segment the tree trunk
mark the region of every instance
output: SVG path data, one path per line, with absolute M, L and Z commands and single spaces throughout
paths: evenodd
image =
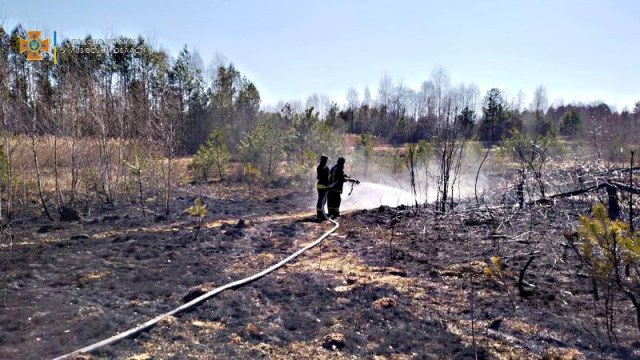
M 519 170 L 521 176 L 519 182 L 517 186 L 517 196 L 520 210 L 524 207 L 524 190 L 525 174 L 524 169 Z
M 50 213 L 45 200 L 42 187 L 40 172 L 38 158 L 37 153 L 35 129 L 35 114 L 34 116 L 34 128 L 31 137 L 31 141 L 33 156 L 36 172 L 37 181 L 37 185 L 40 201 L 46 216 L 50 221 L 54 220 Z
M 13 150 L 11 144 L 11 140 L 10 138 L 6 140 L 7 145 L 6 146 L 7 168 L 7 196 L 5 214 L 7 218 L 11 218 L 13 210 L 12 208 L 13 198 L 13 161 L 12 156 Z
M 145 205 L 143 191 L 143 187 L 141 177 L 141 170 L 137 168 L 136 177 L 137 175 L 137 179 L 139 194 L 139 199 L 142 210 L 142 214 L 144 218 L 146 215 Z
M 71 140 L 71 187 L 70 201 L 73 206 L 74 201 L 75 202 L 77 194 L 78 176 L 78 168 L 76 152 L 76 137 L 75 130 Z
M 170 152 L 167 163 L 167 176 L 165 194 L 165 205 L 164 203 L 165 211 L 165 215 L 169 215 L 170 211 L 170 205 L 171 183 L 171 171 L 172 165 L 173 149 L 170 149 Z
M 629 224 L 631 233 L 633 234 L 635 230 L 634 226 L 633 217 L 633 195 L 634 194 L 630 193 L 628 202 L 629 206 Z M 629 186 L 633 188 L 633 172 L 632 170 L 633 168 L 634 156 L 635 151 L 631 151 L 631 156 L 629 172 Z M 638 323 L 639 327 L 640 327 L 640 322 Z
M 57 135 L 54 135 L 54 176 L 56 201 L 56 205 L 59 212 L 64 203 L 64 199 L 63 199 L 59 181 L 58 163 L 57 140 Z
M 609 219 L 614 220 L 619 220 L 621 215 L 620 214 L 621 210 L 618 201 L 617 188 L 611 185 L 607 185 L 606 189 L 608 197 L 608 215 Z

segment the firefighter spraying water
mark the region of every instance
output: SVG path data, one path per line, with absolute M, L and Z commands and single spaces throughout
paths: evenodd
M 317 218 L 319 222 L 325 220 L 324 209 L 327 199 L 327 192 L 329 191 L 330 183 L 330 171 L 327 165 L 328 158 L 326 155 L 322 155 L 320 159 L 320 163 L 317 168 L 317 184 L 316 186 L 318 194 L 318 198 L 316 207 L 317 213 Z
M 351 177 L 344 172 L 344 165 L 346 161 L 344 157 L 340 157 L 335 165 L 331 168 L 330 175 L 330 182 L 331 184 L 328 195 L 328 213 L 331 218 L 334 219 L 340 216 L 341 195 L 343 191 L 343 186 L 345 182 L 350 182 L 353 184 L 359 184 L 360 181 Z M 351 190 L 353 192 L 353 186 Z
M 324 211 L 325 204 L 327 204 L 329 217 L 334 219 L 340 216 L 341 195 L 343 191 L 343 186 L 345 182 L 351 182 L 352 186 L 349 195 L 353 192 L 353 184 L 360 184 L 358 180 L 351 177 L 344 172 L 344 165 L 346 161 L 344 157 L 340 157 L 337 162 L 330 170 L 327 166 L 328 157 L 322 154 L 317 170 L 317 186 L 318 198 L 316 206 L 318 222 L 326 219 Z

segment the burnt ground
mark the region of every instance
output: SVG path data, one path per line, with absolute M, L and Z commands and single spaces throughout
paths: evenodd
M 249 285 L 217 295 L 178 317 L 170 317 L 149 331 L 102 349 L 86 359 L 181 359 L 275 358 L 474 359 L 471 331 L 470 290 L 473 285 L 476 351 L 479 358 L 525 359 L 640 358 L 640 336 L 628 301 L 616 296 L 615 338 L 608 338 L 604 325 L 604 304 L 594 302 L 590 283 L 575 254 L 564 246 L 563 230 L 575 223 L 575 207 L 560 202 L 554 207 L 539 207 L 522 212 L 509 208 L 492 209 L 492 214 L 462 209 L 443 216 L 423 209 L 419 214 L 406 209 L 384 208 L 352 212 L 340 219 L 341 227 L 323 243 L 280 270 Z M 181 305 L 192 289 L 204 283 L 208 289 L 252 274 L 280 260 L 322 234 L 330 225 L 308 221 L 310 207 L 307 193 L 262 189 L 253 191 L 251 197 L 233 198 L 233 193 L 203 198 L 209 211 L 198 241 L 193 241 L 193 219 L 183 213 L 167 217 L 144 216 L 132 206 L 86 214 L 78 223 L 46 222 L 40 215 L 14 221 L 12 228 L 15 240 L 11 264 L 3 263 L 3 274 L 7 274 L 6 307 L 0 309 L 0 359 L 49 359 L 103 339 Z M 516 286 L 517 275 L 531 252 L 540 251 L 526 273 L 526 280 L 536 288 L 521 295 Z M 191 189 L 173 203 L 175 209 L 185 209 L 200 190 Z M 492 255 L 500 256 L 505 268 L 500 272 L 485 273 Z

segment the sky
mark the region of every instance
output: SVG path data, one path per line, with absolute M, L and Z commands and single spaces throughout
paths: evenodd
M 75 1 L 11 1 L 0 2 L 0 23 L 9 29 L 19 22 L 28 30 L 42 29 L 49 37 L 55 29 L 59 38 L 83 38 L 89 33 L 95 38 L 143 35 L 175 56 L 185 44 L 201 56 L 205 65 L 215 61 L 217 54 L 222 54 L 258 87 L 264 104 L 274 104 L 281 100 L 305 99 L 313 93 L 323 93 L 344 104 L 348 87 L 355 87 L 362 98 L 365 86 L 374 97 L 380 80 L 385 73 L 416 91 L 438 65 L 446 69 L 453 83 L 475 83 L 483 93 L 494 87 L 502 89 L 512 98 L 521 90 L 531 99 L 534 89 L 541 84 L 546 87 L 550 104 L 559 103 L 604 101 L 618 110 L 631 109 L 640 96 L 640 26 L 636 20 L 640 10 L 640 0 L 522 0 L 358 1 L 336 0 L 314 1 L 183 0 L 170 2 L 145 0 Z

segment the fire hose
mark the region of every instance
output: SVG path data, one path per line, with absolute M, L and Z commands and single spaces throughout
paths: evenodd
M 352 196 L 351 195 L 354 189 L 354 185 L 359 184 L 361 183 L 357 180 L 351 182 L 351 188 L 349 193 L 348 196 Z
M 323 214 L 326 220 L 330 221 L 334 226 L 319 237 L 316 240 L 277 263 L 262 271 L 251 276 L 238 280 L 232 282 L 212 290 L 170 311 L 147 321 L 142 324 L 103 340 L 61 356 L 55 358 L 54 360 L 68 359 L 76 355 L 89 353 L 107 345 L 113 344 L 128 337 L 132 336 L 152 327 L 167 317 L 178 314 L 228 289 L 233 289 L 257 280 L 278 269 L 320 243 L 339 228 L 339 223 L 329 217 L 323 207 Z M 335 183 L 330 185 L 331 189 Z M 326 193 L 323 203 L 326 199 Z

